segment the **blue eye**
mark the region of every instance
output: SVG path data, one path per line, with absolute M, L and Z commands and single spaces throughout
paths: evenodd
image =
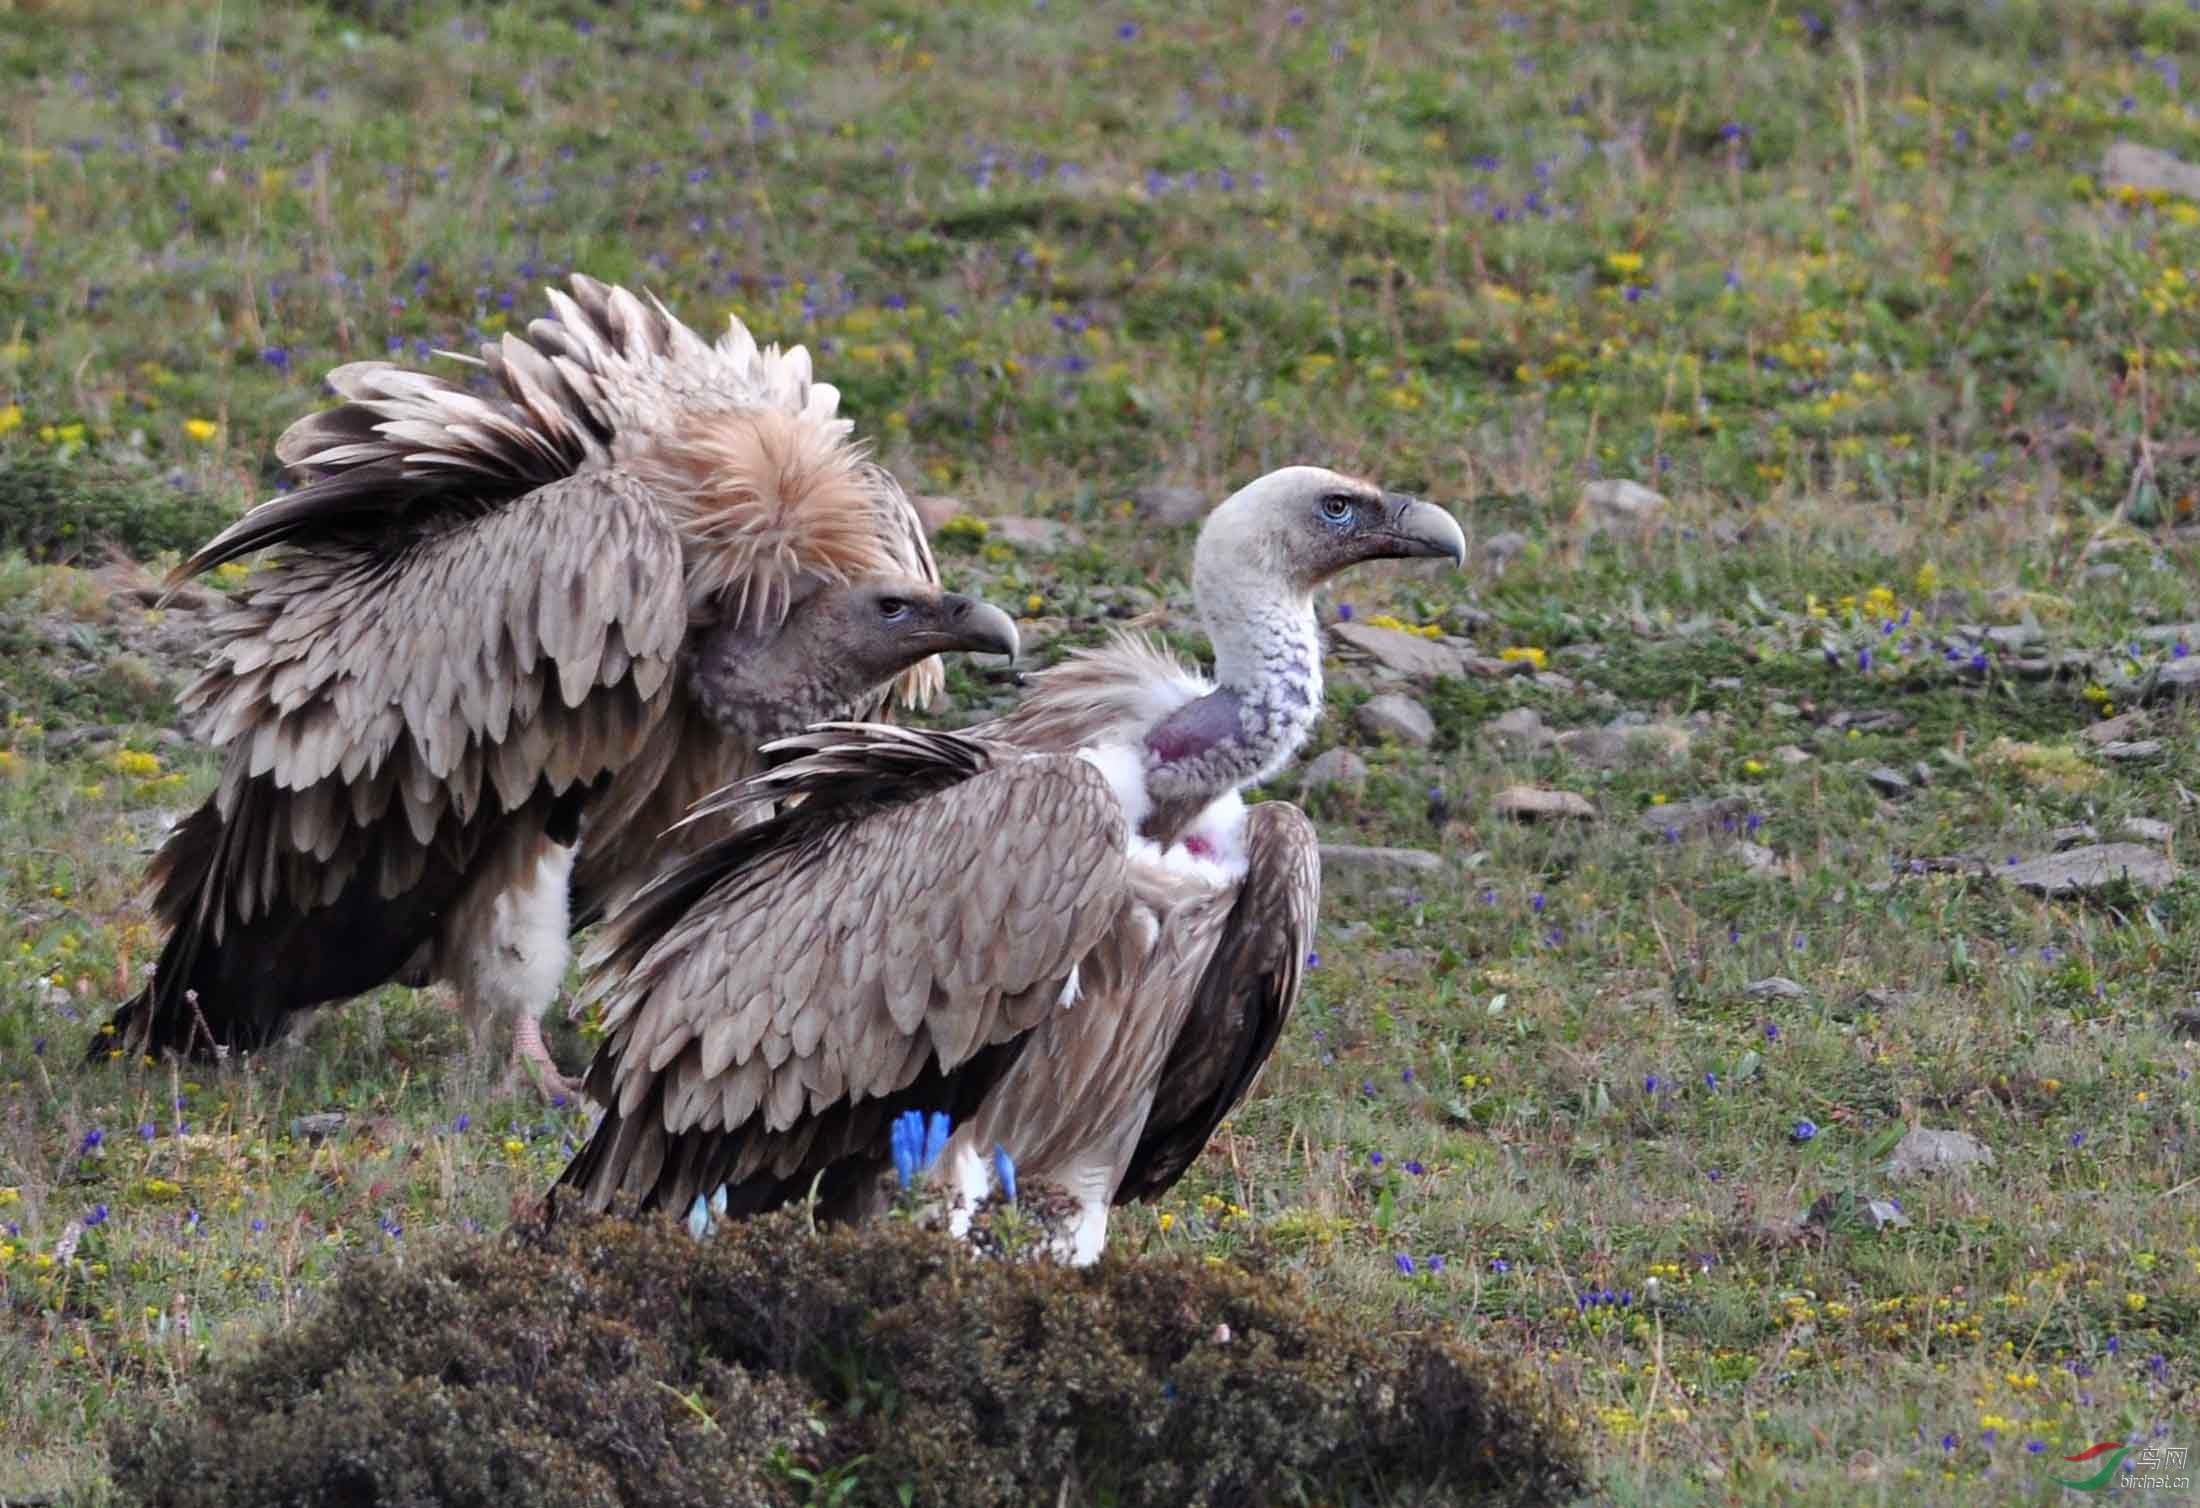
M 902 621 L 909 615 L 909 606 L 903 599 L 887 598 L 879 601 L 879 610 L 883 621 L 891 623 Z
M 1323 520 L 1332 525 L 1341 525 L 1349 520 L 1352 510 L 1352 499 L 1342 494 L 1330 494 L 1323 498 L 1320 505 L 1320 513 Z

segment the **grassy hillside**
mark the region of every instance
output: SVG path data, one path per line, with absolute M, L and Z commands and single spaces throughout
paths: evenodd
M 1258 1097 L 1162 1208 L 1123 1212 L 1121 1251 L 1279 1250 L 1341 1314 L 1380 1334 L 1451 1325 L 1530 1362 L 1591 1425 L 1603 1501 L 1641 1505 L 2033 1502 L 2096 1440 L 2200 1445 L 2199 878 L 2040 897 L 2002 874 L 2061 845 L 2126 841 L 2174 860 L 2194 835 L 2200 732 L 2179 676 L 2200 631 L 2200 202 L 2103 179 L 2119 140 L 2200 160 L 2200 11 L 2170 3 L 1405 3 L 671 4 L 0 0 L 0 1312 L 0 1494 L 105 1495 L 104 1421 L 179 1397 L 211 1359 L 315 1310 L 317 1286 L 351 1259 L 506 1223 L 585 1130 L 584 1109 L 496 1098 L 453 1013 L 400 989 L 337 1013 L 254 1073 L 77 1066 L 91 1031 L 159 945 L 136 888 L 145 850 L 212 785 L 213 757 L 173 730 L 173 695 L 238 569 L 164 610 L 118 549 L 157 569 L 275 484 L 270 444 L 341 361 L 466 349 L 541 312 L 543 285 L 574 269 L 647 285 L 693 323 L 806 343 L 885 463 L 949 511 L 1048 518 L 1058 530 L 949 524 L 938 544 L 954 582 L 1018 610 L 1042 661 L 1137 613 L 1198 644 L 1168 487 L 1214 499 L 1271 465 L 1320 460 L 1449 502 L 1474 541 L 1468 572 L 1372 571 L 1322 606 L 1334 622 L 1413 630 L 1463 673 L 1398 678 L 1340 640 L 1320 743 L 1360 753 L 1366 780 L 1307 798 L 1329 840 L 1434 851 L 1441 867 L 1331 880 L 1317 969 Z M 1993 1164 L 1899 1179 L 1886 1165 L 1911 1125 L 1975 1137 Z M 1429 747 L 1370 741 L 1357 708 L 1398 690 L 1433 714 Z M 1495 802 L 1524 783 L 1577 793 L 1593 817 L 1522 826 Z M 1632 478 L 1669 499 L 1647 530 L 1583 489 Z M 957 671 L 949 723 L 1011 693 Z

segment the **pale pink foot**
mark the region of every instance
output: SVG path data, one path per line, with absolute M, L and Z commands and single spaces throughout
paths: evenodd
M 515 1024 L 512 1059 L 502 1087 L 508 1092 L 524 1079 L 533 1082 L 547 1100 L 559 1096 L 576 1097 L 581 1091 L 579 1083 L 566 1077 L 559 1069 L 543 1040 L 538 1022 L 534 1017 L 522 1015 Z

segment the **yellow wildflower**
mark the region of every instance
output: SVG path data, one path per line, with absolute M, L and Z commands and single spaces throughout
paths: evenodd
M 1605 259 L 1606 265 L 1614 272 L 1623 276 L 1631 275 L 1641 271 L 1645 261 L 1640 254 L 1632 252 L 1616 252 L 1607 255 Z
M 1767 767 L 1760 761 L 1754 758 L 1744 760 L 1741 767 L 1744 774 L 1750 777 L 1758 777 L 1766 773 Z
M 509 1156 L 516 1157 L 524 1151 L 524 1143 L 516 1138 L 508 1138 L 502 1143 L 504 1152 Z
M 24 421 L 24 411 L 19 404 L 11 403 L 0 407 L 0 435 L 4 435 L 21 426 Z
M 2147 1306 L 2148 1301 L 2145 1295 L 2135 1292 L 2126 1294 L 2125 1302 L 2128 1309 L 2136 1313 L 2144 1310 Z
M 195 442 L 204 443 L 211 442 L 219 432 L 219 426 L 213 421 L 201 418 L 188 418 L 183 425 L 186 436 Z
M 1164 1211 L 1159 1214 L 1157 1222 L 1160 1231 L 1165 1234 L 1171 1230 L 1175 1222 L 1175 1215 L 1171 1212 Z
M 1035 615 L 1042 611 L 1044 604 L 1044 600 L 1040 593 L 1033 592 L 1027 597 L 1025 606 L 1027 614 Z
M 1928 595 L 1935 590 L 1939 582 L 1939 575 L 1936 565 L 1931 562 L 1925 562 L 1917 571 L 1914 582 L 1916 591 L 1921 595 Z
M 111 758 L 111 766 L 117 773 L 138 778 L 148 778 L 160 772 L 160 763 L 158 757 L 146 752 L 124 749 L 116 752 Z
M 1544 669 L 1547 662 L 1546 651 L 1540 647 L 1530 646 L 1516 646 L 1503 649 L 1500 654 L 1501 661 L 1516 662 L 1525 661 L 1538 670 Z

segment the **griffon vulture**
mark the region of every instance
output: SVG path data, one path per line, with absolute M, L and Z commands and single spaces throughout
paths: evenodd
M 1323 706 L 1314 587 L 1360 561 L 1464 554 L 1462 530 L 1443 509 L 1322 469 L 1294 466 L 1254 481 L 1211 512 L 1196 546 L 1193 590 L 1216 656 L 1212 683 L 1152 643 L 1126 636 L 1044 675 L 1012 715 L 961 735 L 838 723 L 769 745 L 771 767 L 699 808 L 704 813 L 781 805 L 777 816 L 707 845 L 615 916 L 592 962 L 590 994 L 607 1002 L 607 1037 L 585 1080 L 607 1113 L 560 1180 L 596 1209 L 625 1199 L 678 1212 L 723 1186 L 737 1216 L 817 1193 L 829 1214 L 863 1215 L 882 1197 L 894 1119 L 912 1108 L 955 1118 L 943 1165 L 960 1229 L 986 1191 L 992 1154 L 1073 1197 L 1080 1212 L 1057 1252 L 1083 1264 L 1101 1252 L 1110 1203 L 1155 1196 L 1174 1184 L 1257 1077 L 1297 996 L 1319 904 L 1319 864 L 1312 825 L 1288 803 L 1243 804 L 1238 791 L 1283 766 L 1306 739 Z
M 267 547 L 275 551 L 241 602 L 218 621 L 214 661 L 182 697 L 227 759 L 218 791 L 173 832 L 151 865 L 157 915 L 172 929 L 151 981 L 112 1022 L 124 1048 L 207 1052 L 262 1048 L 298 1012 L 394 981 L 454 983 L 477 1034 L 495 1014 L 514 1020 L 514 1072 L 530 1059 L 562 1089 L 537 1027 L 569 961 L 569 893 L 590 909 L 647 879 L 670 828 L 696 799 L 753 768 L 757 745 L 822 719 L 872 716 L 893 684 L 902 702 L 922 704 L 941 686 L 940 651 L 1016 651 L 1014 623 L 998 609 L 943 591 L 918 517 L 894 480 L 866 459 L 803 347 L 761 349 L 736 319 L 715 345 L 631 291 L 576 276 L 549 317 L 482 349 L 491 394 L 378 361 L 339 366 L 328 379 L 345 402 L 293 424 L 275 450 L 301 486 L 254 509 L 176 569 L 177 582 Z

